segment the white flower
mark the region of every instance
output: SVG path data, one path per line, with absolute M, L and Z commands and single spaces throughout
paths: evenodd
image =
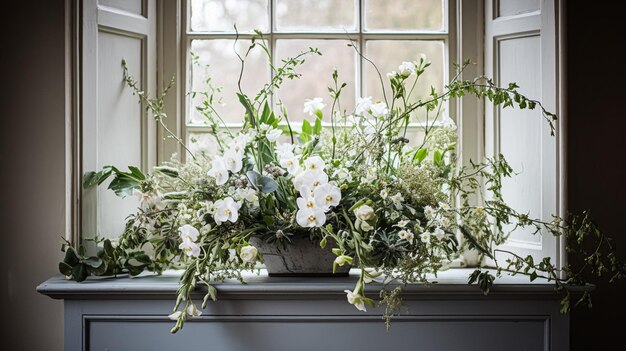
M 394 195 L 390 197 L 390 198 L 395 205 L 400 205 L 404 200 L 403 196 L 402 196 L 399 192 Z
M 398 68 L 398 73 L 405 78 L 410 76 L 411 75 L 416 73 L 416 68 L 414 63 L 412 62 L 408 62 L 404 61 Z
M 199 233 L 199 231 L 194 227 L 188 224 L 186 224 L 179 228 L 179 233 L 180 237 L 184 240 L 186 239 L 190 241 L 194 242 L 198 239 Z
M 381 198 L 386 199 L 388 196 L 388 191 L 385 189 L 384 189 L 380 191 L 380 194 Z
M 266 134 L 266 138 L 271 142 L 273 142 L 277 141 L 282 134 L 282 130 L 277 128 L 273 128 L 269 130 L 268 130 Z
M 294 179 L 294 185 L 296 189 L 300 189 L 303 186 L 307 186 L 313 190 L 317 187 L 324 184 L 328 183 L 328 178 L 327 174 L 322 171 L 306 171 L 297 175 Z
M 248 245 L 241 248 L 240 251 L 239 255 L 242 260 L 246 263 L 255 263 L 257 259 L 258 253 L 258 251 L 256 247 L 249 245 Z
M 372 98 L 371 96 L 369 97 L 362 98 L 360 97 L 358 98 L 355 110 L 356 115 L 362 115 L 365 113 L 369 113 L 372 103 Z
M 276 145 L 276 152 L 278 156 L 280 159 L 285 158 L 290 158 L 294 157 L 294 153 L 295 145 L 290 143 L 284 143 L 282 144 Z
M 300 210 L 311 209 L 317 208 L 315 201 L 313 197 L 313 193 L 308 186 L 302 186 L 299 191 L 301 197 L 297 198 L 296 200 L 298 207 Z
M 229 176 L 228 171 L 226 168 L 226 164 L 222 158 L 218 157 L 213 160 L 211 164 L 212 165 L 211 169 L 207 173 L 207 175 L 214 178 L 217 185 L 221 185 L 225 184 L 228 180 Z
M 430 243 L 431 233 L 427 231 L 423 232 L 425 233 L 420 234 L 420 238 L 422 242 L 426 243 Z
M 231 149 L 237 153 L 243 154 L 246 146 L 252 139 L 255 132 L 252 130 L 247 133 L 240 133 L 228 144 L 228 148 Z
M 447 211 L 448 210 L 450 210 L 450 205 L 444 202 L 439 202 L 438 204 L 440 208 Z
M 234 173 L 239 172 L 242 168 L 242 164 L 243 166 L 242 160 L 243 154 L 237 152 L 233 149 L 229 149 L 224 153 L 223 158 L 226 169 Z
M 216 223 L 219 225 L 227 221 L 234 223 L 238 220 L 238 211 L 241 207 L 241 203 L 237 202 L 236 203 L 232 197 L 227 197 L 227 198 L 219 200 L 215 202 L 215 212 L 213 216 Z
M 311 171 L 319 171 L 324 170 L 326 166 L 325 163 L 321 157 L 317 156 L 312 156 L 304 160 L 304 164 L 306 168 L 306 170 Z
M 322 208 L 327 209 L 333 206 L 337 206 L 341 199 L 341 190 L 336 186 L 328 183 L 317 187 L 314 191 L 314 197 L 315 203 L 318 207 Z
M 341 168 L 334 171 L 333 176 L 340 180 L 341 181 L 351 182 L 352 181 L 352 177 L 349 172 L 346 168 Z
M 409 241 L 407 242 L 412 242 L 414 238 L 414 233 L 409 230 L 402 230 L 398 232 L 398 236 L 402 239 Z
M 370 109 L 371 111 L 372 116 L 376 117 L 380 117 L 386 115 L 389 111 L 387 105 L 383 102 L 378 102 L 376 103 L 371 105 Z
M 363 297 L 359 294 L 349 290 L 344 290 L 344 291 L 347 295 L 347 299 L 350 304 L 354 305 L 357 309 L 361 311 L 366 312 L 365 304 L 364 301 Z
M 406 226 L 409 222 L 408 220 L 403 220 L 399 221 L 397 224 L 393 225 L 400 228 L 405 228 Z
M 323 100 L 321 97 L 317 97 L 313 99 L 306 99 L 304 103 L 304 108 L 303 112 L 308 114 L 312 116 L 312 115 L 316 115 L 318 110 L 321 114 L 321 110 L 325 107 L 325 103 L 324 105 Z
M 433 207 L 429 206 L 425 206 L 424 209 L 424 214 L 427 218 L 431 219 L 435 217 L 436 212 Z
M 140 203 L 140 205 L 144 206 L 148 206 L 152 204 L 156 201 L 158 200 L 158 195 L 153 196 L 146 192 L 146 193 L 141 192 L 139 189 L 133 189 L 133 195 L 137 197 Z
M 196 306 L 193 303 L 189 305 L 186 310 L 187 315 L 193 317 L 197 317 L 203 314 L 202 313 L 200 310 L 198 310 Z
M 375 214 L 373 208 L 367 205 L 362 205 L 355 209 L 354 212 L 356 217 L 360 220 L 366 222 L 375 218 Z
M 304 208 L 306 209 L 301 209 L 297 212 L 296 216 L 296 220 L 299 225 L 306 228 L 313 227 L 319 227 L 323 225 L 326 220 L 326 216 L 323 210 L 318 208 Z
M 438 240 L 442 240 L 444 239 L 446 234 L 444 230 L 443 231 L 440 227 L 436 227 L 433 233 L 433 234 Z
M 394 78 L 397 74 L 397 72 L 396 71 L 392 71 L 388 73 L 387 72 L 387 77 L 391 79 L 392 78 Z
M 183 313 L 182 311 L 177 311 L 169 315 L 168 316 L 168 317 L 170 320 L 177 321 Z
M 188 256 L 199 257 L 201 251 L 199 245 L 193 242 L 188 239 L 184 238 L 182 242 L 179 246 L 179 250 L 180 249 Z
M 240 188 L 235 191 L 235 195 L 237 196 L 239 200 L 244 200 L 251 203 L 257 203 L 258 201 L 258 196 L 256 190 L 255 190 L 251 188 Z
M 300 165 L 299 158 L 298 156 L 294 156 L 288 158 L 284 157 L 280 159 L 280 163 L 281 167 L 285 168 L 290 174 L 296 174 L 298 173 L 300 169 Z

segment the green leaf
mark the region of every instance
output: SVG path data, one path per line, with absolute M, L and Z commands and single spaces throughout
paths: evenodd
M 72 268 L 72 277 L 75 281 L 80 282 L 84 281 L 87 277 L 88 275 L 86 267 L 82 264 L 78 264 Z
M 60 262 L 59 265 L 59 272 L 64 275 L 67 276 L 71 276 L 72 274 L 72 266 L 71 266 L 64 262 Z
M 531 282 L 537 279 L 538 275 L 537 275 L 536 271 L 532 271 L 534 272 L 531 272 L 529 278 L 530 276 L 530 280 Z
M 300 136 L 303 140 L 305 142 L 309 141 L 312 138 L 310 137 L 312 134 L 312 128 L 310 123 L 308 120 L 304 119 L 302 123 L 302 133 Z
M 101 259 L 97 257 L 93 256 L 91 257 L 89 257 L 83 260 L 83 263 L 93 268 L 99 268 L 102 264 L 103 263 Z
M 65 256 L 63 262 L 67 264 L 72 267 L 78 264 L 80 261 L 73 247 L 68 247 L 66 251 Z
M 320 246 L 321 248 L 325 248 L 327 244 L 327 239 L 325 236 L 320 242 Z
M 415 152 L 414 156 L 414 160 L 415 160 L 419 163 L 417 164 L 421 164 L 423 160 L 427 157 L 428 153 L 428 150 L 425 148 L 421 148 Z
M 253 128 L 256 128 L 257 123 L 256 122 L 255 118 L 254 111 L 248 100 L 246 96 L 240 93 L 237 93 L 238 98 L 240 102 L 244 107 L 248 116 L 248 120 Z
M 145 180 L 145 176 L 142 171 L 138 168 L 134 166 L 128 166 L 128 168 L 130 171 L 130 175 L 139 180 Z
M 333 248 L 332 251 L 335 255 L 340 256 L 342 252 L 341 251 L 339 248 Z
M 322 130 L 322 121 L 321 117 L 318 116 L 315 121 L 315 122 L 312 135 L 313 134 L 316 135 L 320 135 Z
M 267 226 L 271 226 L 274 225 L 275 221 L 273 217 L 271 216 L 263 216 L 263 220 L 264 222 Z
M 262 114 L 260 120 L 261 123 L 270 124 L 268 122 L 271 111 L 268 102 L 266 102 L 264 106 Z
M 165 166 L 158 166 L 153 168 L 154 172 L 161 173 L 172 178 L 177 178 L 179 174 L 177 169 L 173 167 Z

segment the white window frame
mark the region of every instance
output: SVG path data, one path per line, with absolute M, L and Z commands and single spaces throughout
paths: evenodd
M 268 13 L 270 17 L 270 32 L 263 33 L 272 51 L 273 56 L 275 56 L 276 41 L 280 39 L 347 39 L 346 34 L 358 43 L 360 52 L 364 52 L 364 45 L 367 40 L 431 40 L 444 41 L 444 84 L 455 74 L 452 62 L 461 62 L 457 56 L 457 4 L 462 3 L 456 0 L 443 0 L 443 31 L 388 31 L 367 32 L 363 30 L 365 18 L 364 4 L 366 0 L 354 0 L 358 11 L 356 29 L 340 33 L 323 31 L 317 32 L 289 31 L 277 31 L 275 17 L 274 0 L 269 0 Z M 178 65 L 170 65 L 173 67 L 178 66 L 179 86 L 185 88 L 178 91 L 178 114 L 175 129 L 179 130 L 179 135 L 182 140 L 188 140 L 188 134 L 196 132 L 208 132 L 209 128 L 205 126 L 189 124 L 187 114 L 191 113 L 193 106 L 189 105 L 190 99 L 185 95 L 190 88 L 188 78 L 191 71 L 189 53 L 192 39 L 234 39 L 237 35 L 234 31 L 226 32 L 189 32 L 190 10 L 189 0 L 181 0 L 174 12 L 172 4 L 166 5 L 170 10 L 161 13 L 171 17 L 176 15 L 180 18 L 178 30 L 180 34 L 178 50 L 160 50 L 159 62 L 170 62 L 174 59 L 171 53 L 176 52 L 178 57 Z M 368 63 L 363 58 L 358 57 L 356 62 L 357 74 L 355 81 L 355 96 L 364 96 L 364 69 Z M 185 153 L 178 147 L 170 143 L 169 147 L 163 148 L 159 154 L 165 156 L 159 160 L 167 160 L 172 153 L 176 152 L 180 155 Z M 255 35 L 251 33 L 239 33 L 239 39 L 250 39 Z M 413 123 L 409 126 L 409 130 L 418 130 L 424 123 Z M 242 123 L 226 123 L 226 127 L 235 129 L 241 127 Z M 453 100 L 448 106 L 453 116 L 456 104 Z M 163 72 L 164 76 L 161 81 L 169 75 L 174 76 L 168 72 Z M 297 128 L 301 123 L 292 122 L 293 126 Z M 162 28 L 162 32 L 174 28 Z M 171 18 L 168 22 L 175 22 Z

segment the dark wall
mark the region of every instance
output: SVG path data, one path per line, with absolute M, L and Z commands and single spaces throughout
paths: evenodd
M 622 257 L 626 257 L 626 99 L 624 95 L 624 65 L 626 58 L 624 51 L 626 28 L 622 11 L 610 6 L 608 2 L 602 6 L 593 6 L 584 1 L 572 1 L 567 3 L 568 69 L 568 144 L 569 206 L 571 211 L 591 209 L 599 225 L 614 238 Z M 572 350 L 614 350 L 626 348 L 623 335 L 626 312 L 626 280 L 612 286 L 603 281 L 598 284 L 598 290 L 594 295 L 593 310 L 580 309 L 573 312 L 571 330 Z
M 63 327 L 62 302 L 35 293 L 35 286 L 55 273 L 60 254 L 60 243 L 65 229 L 64 206 L 64 104 L 64 0 L 32 1 L 11 1 L 0 13 L 0 204 L 0 322 L 0 350 L 63 350 Z

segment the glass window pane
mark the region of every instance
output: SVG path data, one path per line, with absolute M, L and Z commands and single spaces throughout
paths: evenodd
M 276 28 L 280 31 L 311 31 L 315 32 L 324 31 L 332 31 L 355 30 L 357 13 L 355 6 L 355 0 L 276 0 L 275 8 L 276 20 Z
M 269 30 L 268 7 L 268 0 L 191 0 L 191 8 L 190 25 L 192 31 L 200 31 L 233 32 L 235 23 L 239 32 L 250 32 L 256 29 L 266 32 Z
M 332 76 L 333 67 L 338 69 L 339 81 L 347 83 L 340 97 L 341 108 L 350 111 L 354 108 L 355 96 L 356 56 L 353 48 L 346 45 L 350 42 L 346 40 L 285 40 L 277 40 L 276 52 L 278 63 L 283 59 L 295 56 L 311 47 L 318 48 L 323 56 L 311 55 L 307 57 L 305 63 L 296 70 L 303 75 L 298 79 L 286 80 L 278 93 L 278 97 L 286 106 L 290 121 L 302 121 L 305 117 L 311 121 L 315 119 L 302 111 L 305 99 L 311 99 L 315 97 L 322 97 L 326 106 L 323 111 L 325 120 L 329 121 L 331 102 L 327 87 L 333 85 Z
M 227 123 L 239 123 L 243 121 L 244 108 L 240 103 L 236 95 L 238 91 L 237 82 L 241 66 L 240 62 L 233 49 L 234 40 L 228 39 L 216 39 L 212 40 L 193 40 L 191 44 L 191 52 L 198 57 L 197 63 L 191 65 L 191 92 L 198 92 L 211 91 L 211 86 L 215 88 L 222 87 L 221 91 L 216 91 L 212 105 L 221 118 Z M 242 82 L 242 91 L 249 96 L 255 96 L 265 83 L 269 81 L 269 70 L 267 57 L 261 48 L 257 46 L 250 53 L 246 61 Z M 195 98 L 190 98 L 191 102 L 188 109 L 189 123 L 194 124 L 205 124 L 206 119 L 197 109 L 203 99 L 200 94 L 196 94 Z M 238 53 L 243 56 L 250 44 L 251 40 L 239 40 L 236 47 Z M 210 83 L 206 83 L 210 77 Z
M 444 31 L 444 23 L 443 10 L 444 4 L 442 0 L 365 0 L 365 31 L 379 30 L 416 31 L 422 30 L 431 31 Z
M 426 54 L 426 59 L 432 63 L 420 77 L 413 91 L 411 101 L 428 97 L 431 85 L 439 92 L 443 91 L 445 66 L 444 61 L 444 42 L 436 40 L 370 40 L 366 42 L 365 55 L 377 65 L 383 77 L 387 97 L 390 98 L 391 88 L 386 73 L 393 71 L 397 71 L 400 64 L 404 61 L 416 61 L 420 59 L 420 54 Z M 380 80 L 374 68 L 369 63 L 364 63 L 365 96 L 371 96 L 376 100 L 383 100 L 383 95 Z M 420 120 L 424 120 L 426 116 L 425 110 L 418 110 L 415 116 Z M 415 79 L 413 75 L 407 81 L 407 88 L 411 87 Z
M 219 150 L 219 146 L 215 137 L 211 134 L 204 132 L 205 133 L 197 132 L 199 133 L 189 132 L 186 144 L 192 153 L 195 155 L 203 153 L 210 154 L 216 154 Z

